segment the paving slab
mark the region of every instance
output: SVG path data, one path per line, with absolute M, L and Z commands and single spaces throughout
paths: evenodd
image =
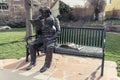
M 28 76 L 30 77 L 19 75 L 20 74 L 16 74 L 22 71 L 16 71 L 18 72 L 17 73 L 11 71 L 12 70 L 5 69 L 1 69 L 0 72 L 0 80 L 39 80 L 32 77 Z
M 17 72 L 18 75 L 27 77 L 31 76 L 33 79 L 40 80 L 120 80 L 120 79 L 117 75 L 117 69 L 116 71 L 117 66 L 115 62 L 111 61 L 105 61 L 104 76 L 101 77 L 100 75 L 101 69 L 101 59 L 85 57 L 72 56 L 68 55 L 54 54 L 53 56 L 52 63 L 51 67 L 45 72 L 44 73 L 40 73 L 39 71 L 42 66 L 43 66 L 45 58 L 45 56 L 38 56 L 36 61 L 36 66 L 31 69 L 32 70 L 26 71 L 26 68 L 29 64 L 29 62 L 25 62 L 25 58 L 21 58 L 20 60 L 14 60 L 10 59 L 9 62 L 12 62 L 7 65 L 8 62 L 5 60 L 0 60 L 0 67 L 2 64 L 2 66 L 1 70 L 2 68 L 5 69 L 10 69 L 8 70 L 14 69 L 11 71 L 16 72 Z M 19 72 L 18 71 L 22 71 L 24 72 Z M 3 63 L 4 62 L 6 63 Z

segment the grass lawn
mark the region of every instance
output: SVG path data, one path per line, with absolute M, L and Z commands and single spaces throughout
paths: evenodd
M 25 36 L 25 28 L 20 28 L 18 29 L 13 29 L 9 31 L 0 31 L 0 59 L 11 58 L 18 58 L 18 59 L 24 56 L 25 56 L 25 42 L 22 42 L 22 40 Z
M 18 59 L 25 56 L 26 51 L 25 50 L 25 43 L 26 42 L 22 41 L 25 36 L 25 28 L 19 28 L 17 29 L 13 29 L 9 31 L 0 31 L 0 59 L 16 58 Z M 113 33 L 107 32 L 106 39 L 107 37 L 106 42 L 106 46 L 105 53 L 106 51 L 105 55 L 106 53 L 105 59 L 108 60 L 116 61 L 118 66 L 118 76 L 120 76 L 120 33 Z
M 107 33 L 106 40 L 106 50 L 105 48 L 106 54 L 105 59 L 108 60 L 115 61 L 117 63 L 118 67 L 117 70 L 118 68 L 118 76 L 120 76 L 120 33 L 116 34 L 117 33 Z

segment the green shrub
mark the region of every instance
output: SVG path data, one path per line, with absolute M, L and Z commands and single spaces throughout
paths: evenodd
M 20 21 L 22 22 L 16 22 L 12 21 L 14 22 L 9 22 L 7 25 L 13 28 L 21 28 L 25 27 L 25 22 Z

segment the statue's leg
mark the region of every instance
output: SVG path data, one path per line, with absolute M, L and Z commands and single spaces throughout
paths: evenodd
M 47 52 L 45 60 L 45 63 L 49 69 L 50 66 L 52 61 L 52 55 L 53 51 L 51 47 L 51 50 L 47 50 L 46 52 Z
M 45 72 L 51 65 L 52 60 L 53 48 L 51 47 L 47 47 L 46 52 L 45 62 L 43 66 L 40 70 L 40 72 Z
M 26 69 L 27 70 L 33 69 L 31 68 L 34 67 L 36 62 L 36 51 L 35 46 L 32 42 L 29 46 L 30 50 L 30 53 L 31 61 L 29 65 Z
M 35 45 L 30 45 L 30 50 L 31 60 L 31 64 L 34 65 L 35 65 L 36 61 L 36 50 Z
M 36 50 L 39 49 L 37 48 L 41 46 L 42 42 L 38 39 L 38 40 L 33 41 L 35 42 L 30 43 L 29 47 L 30 49 L 30 51 L 31 61 L 29 65 L 26 69 L 26 70 L 30 70 L 31 68 L 35 66 L 36 60 Z

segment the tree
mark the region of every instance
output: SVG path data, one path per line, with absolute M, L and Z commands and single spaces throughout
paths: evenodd
M 72 10 L 68 5 L 61 1 L 60 0 L 60 4 L 59 11 L 60 9 L 60 14 L 61 18 L 60 16 L 61 20 L 66 21 L 72 20 L 72 16 L 73 18 L 72 14 Z
M 99 20 L 99 14 L 104 11 L 106 4 L 105 0 L 88 0 L 91 4 L 93 6 L 95 18 L 93 19 L 98 20 Z
M 26 37 L 27 37 L 31 36 L 33 32 L 33 28 L 32 25 L 29 20 L 33 19 L 32 18 L 32 0 L 23 0 L 25 1 L 25 5 L 26 15 Z

